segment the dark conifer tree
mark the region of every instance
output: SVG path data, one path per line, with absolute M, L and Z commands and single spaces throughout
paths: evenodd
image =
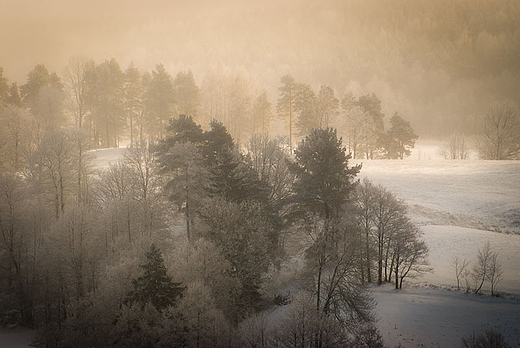
M 149 252 L 146 253 L 147 263 L 140 266 L 144 272 L 139 278 L 132 280 L 133 290 L 129 292 L 127 299 L 127 303 L 132 304 L 139 304 L 144 307 L 148 302 L 158 310 L 162 310 L 174 305 L 177 298 L 181 296 L 184 289 L 180 283 L 173 282 L 172 278 L 168 275 L 164 264 L 164 260 L 160 250 L 153 243 Z
M 311 212 L 317 214 L 326 219 L 337 216 L 354 186 L 354 178 L 359 173 L 361 166 L 348 167 L 348 162 L 351 156 L 342 145 L 342 139 L 337 137 L 336 129 L 328 128 L 323 129 L 313 129 L 303 140 L 295 151 L 295 162 L 291 163 L 289 168 L 296 178 L 292 188 L 294 201 L 298 207 L 297 212 Z

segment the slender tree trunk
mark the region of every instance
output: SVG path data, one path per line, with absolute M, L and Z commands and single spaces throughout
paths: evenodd
M 106 134 L 106 141 L 105 139 L 106 147 L 108 148 L 110 147 L 110 143 L 109 130 L 108 116 L 109 115 L 105 114 L 105 118 Z
M 397 250 L 396 258 L 395 273 L 395 288 L 398 289 L 399 273 L 399 250 Z
M 82 160 L 83 148 L 81 139 L 78 139 L 79 145 L 79 151 L 78 166 L 77 185 L 77 192 L 78 202 L 79 204 L 82 200 L 81 184 L 82 170 Z
M 382 271 L 383 247 L 383 237 L 381 232 L 379 232 L 378 243 L 378 285 L 381 285 L 382 283 Z
M 134 140 L 133 131 L 133 111 L 131 108 L 130 113 L 130 148 L 133 148 L 133 138 Z
M 290 148 L 290 152 L 291 156 L 293 154 L 292 139 L 292 108 L 293 110 L 292 101 L 292 87 L 289 96 L 289 136 Z
M 185 212 L 186 216 L 187 236 L 188 242 L 191 240 L 190 225 L 190 215 L 189 196 L 188 177 L 188 172 L 186 169 L 185 173 L 186 177 L 186 208 Z
M 366 259 L 367 275 L 367 279 L 368 283 L 372 283 L 371 272 L 370 251 L 370 245 L 369 236 L 370 230 L 369 228 L 365 228 L 366 246 Z
M 128 238 L 130 244 L 131 242 L 131 226 L 130 211 L 130 207 L 128 203 L 127 204 L 127 226 Z

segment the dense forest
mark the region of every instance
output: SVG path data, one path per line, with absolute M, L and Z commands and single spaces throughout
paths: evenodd
M 346 346 L 367 340 L 382 345 L 381 337 L 373 325 L 372 301 L 365 284 L 392 282 L 401 289 L 404 279 L 428 270 L 426 259 L 428 251 L 417 228 L 406 215 L 406 205 L 383 187 L 355 179 L 362 166 L 348 166 L 352 155 L 331 125 L 338 115 L 339 103 L 331 88 L 323 87 L 317 97 L 308 85 L 296 82 L 289 74 L 281 77 L 277 113 L 296 129 L 285 137 L 269 138 L 269 121 L 274 112 L 264 92 L 254 102 L 248 124 L 239 123 L 232 115 L 247 115 L 240 98 L 215 97 L 215 113 L 204 128 L 185 112 L 204 120 L 203 93 L 196 85 L 190 70 L 171 77 L 160 64 L 150 74 L 142 73 L 131 65 L 123 72 L 115 59 L 98 64 L 73 56 L 63 79 L 40 64 L 28 73 L 27 83 L 19 86 L 2 78 L 2 161 L 0 183 L 1 274 L 1 317 L 4 325 L 20 324 L 37 329 L 35 344 L 42 346 L 146 346 L 317 346 Z M 417 138 L 409 124 L 397 114 L 391 118 L 392 127 L 385 131 L 376 94 L 356 98 L 347 93 L 342 104 L 345 113 L 359 116 L 365 126 L 358 129 L 365 137 L 349 137 L 349 145 L 363 157 L 382 156 L 403 158 Z M 105 169 L 97 167 L 94 148 L 119 146 L 121 139 L 130 140 L 122 158 Z M 277 329 L 267 324 L 266 313 L 288 305 Z

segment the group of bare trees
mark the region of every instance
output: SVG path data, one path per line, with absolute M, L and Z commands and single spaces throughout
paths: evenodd
M 464 287 L 466 292 L 473 290 L 476 294 L 480 293 L 485 283 L 489 281 L 490 291 L 492 296 L 497 294 L 497 286 L 503 277 L 503 268 L 501 263 L 500 263 L 498 251 L 493 251 L 488 241 L 483 247 L 478 250 L 476 263 L 471 268 L 471 262 L 466 258 L 463 259 L 458 256 L 454 256 L 452 260 L 452 265 L 457 283 L 457 290 L 460 290 L 461 284 L 464 280 Z
M 520 159 L 520 115 L 517 109 L 510 105 L 499 105 L 491 109 L 483 116 L 479 120 L 476 137 L 476 145 L 480 158 L 492 160 L 501 160 Z
M 370 283 L 376 280 L 378 284 L 395 281 L 395 288 L 402 288 L 403 280 L 407 277 L 412 277 L 429 270 L 427 261 L 428 249 L 424 241 L 420 239 L 420 229 L 414 225 L 406 215 L 407 209 L 405 203 L 385 188 L 379 185 L 375 185 L 366 178 L 358 186 L 356 192 L 356 220 L 359 237 L 362 246 L 360 259 L 361 265 L 360 269 L 362 280 Z
M 473 129 L 466 130 L 465 132 L 456 132 L 452 133 L 446 142 L 439 149 L 439 154 L 446 159 L 459 160 L 464 160 L 469 158 L 471 149 L 475 149 L 480 159 L 491 160 L 515 160 L 520 158 L 520 115 L 517 109 L 513 105 L 501 104 L 493 107 L 477 119 Z

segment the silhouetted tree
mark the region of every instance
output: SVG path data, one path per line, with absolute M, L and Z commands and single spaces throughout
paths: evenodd
M 142 83 L 141 76 L 139 71 L 132 62 L 125 72 L 124 97 L 124 107 L 127 115 L 128 123 L 128 127 L 130 135 L 130 147 L 133 147 L 135 138 L 134 134 L 135 122 L 139 117 L 143 111 L 144 108 L 143 97 L 145 91 Z M 141 143 L 142 139 L 140 139 Z
M 198 119 L 199 115 L 200 99 L 200 91 L 195 82 L 192 71 L 188 70 L 189 71 L 177 73 L 173 81 L 173 88 L 175 95 L 175 102 L 178 108 L 177 112 L 180 114 L 184 114 L 192 117 Z
M 332 123 L 335 119 L 338 113 L 339 103 L 338 99 L 334 95 L 334 90 L 330 86 L 322 85 L 319 92 L 318 96 L 317 115 L 318 113 L 319 127 L 324 128 L 331 127 Z
M 283 75 L 280 81 L 282 85 L 279 89 L 280 93 L 280 96 L 277 103 L 277 110 L 278 114 L 281 118 L 288 119 L 289 137 L 289 143 L 290 151 L 292 154 L 293 144 L 293 136 L 292 138 L 293 130 L 293 125 L 295 114 L 295 104 L 297 96 L 298 86 L 294 78 L 290 75 Z
M 381 136 L 381 141 L 380 141 L 387 158 L 394 159 L 403 159 L 411 154 L 411 148 L 412 150 L 418 137 L 413 130 L 409 122 L 405 120 L 396 112 L 390 120 L 391 128 L 387 133 Z
M 270 127 L 270 123 L 273 117 L 271 104 L 268 99 L 267 93 L 264 89 L 261 94 L 257 97 L 254 103 L 253 108 L 252 114 L 253 118 L 253 135 L 259 132 L 261 134 L 268 134 Z
M 315 128 L 321 128 L 320 121 L 318 115 L 318 100 L 312 88 L 309 84 L 299 84 L 298 86 L 294 108 L 297 115 L 296 127 L 298 128 L 298 135 L 303 136 L 307 135 Z
M 157 64 L 155 70 L 152 71 L 152 77 L 145 94 L 145 103 L 147 119 L 147 127 L 152 138 L 162 138 L 166 123 L 175 113 L 175 100 L 173 83 L 171 77 L 167 72 L 163 64 Z

